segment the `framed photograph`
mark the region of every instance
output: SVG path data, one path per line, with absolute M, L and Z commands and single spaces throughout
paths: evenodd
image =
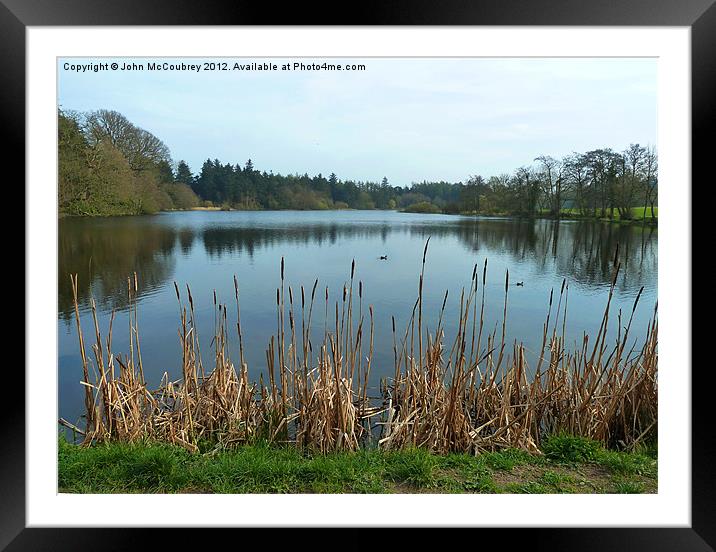
M 4 126 L 9 160 L 25 158 L 26 269 L 25 395 L 4 420 L 0 549 L 92 549 L 99 540 L 112 549 L 202 540 L 176 528 L 345 528 L 362 538 L 371 527 L 489 528 L 515 545 L 555 549 L 713 550 L 716 535 L 707 404 L 708 370 L 692 370 L 691 305 L 692 182 L 707 167 L 706 138 L 714 130 L 716 8 L 707 0 L 679 3 L 630 1 L 611 6 L 532 3 L 359 6 L 351 24 L 315 24 L 307 12 L 276 12 L 257 6 L 72 2 L 68 5 L 3 0 L 0 10 Z

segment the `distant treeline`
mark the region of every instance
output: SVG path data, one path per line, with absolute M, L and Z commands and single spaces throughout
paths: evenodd
M 239 209 L 391 209 L 405 208 L 429 197 L 443 204 L 460 202 L 461 186 L 445 182 L 431 182 L 415 183 L 410 187 L 391 186 L 385 177 L 380 182 L 341 180 L 333 173 L 326 177 L 321 174 L 315 176 L 303 175 L 283 175 L 256 170 L 250 160 L 243 166 L 222 163 L 218 159 L 205 161 L 198 176 L 190 178 L 192 188 L 199 196 L 215 205 L 221 205 Z M 186 165 L 180 161 L 177 171 L 188 171 Z
M 657 157 L 654 149 L 634 144 L 621 153 L 606 149 L 573 154 L 562 159 L 542 156 L 510 173 L 484 178 L 479 175 L 471 176 L 464 182 L 423 182 L 402 186 L 391 185 L 385 176 L 380 182 L 341 180 L 333 172 L 329 176 L 285 175 L 257 170 L 250 159 L 242 166 L 208 158 L 195 176 L 185 161 L 173 164 L 168 148 L 152 134 L 135 126 L 118 112 L 101 110 L 84 114 L 59 112 L 60 213 L 86 215 L 146 213 L 169 209 L 186 209 L 198 206 L 251 210 L 270 209 L 398 209 L 411 212 L 484 214 L 558 218 L 565 215 L 582 217 L 632 219 L 635 207 L 643 207 L 644 217 L 656 218 L 657 192 Z

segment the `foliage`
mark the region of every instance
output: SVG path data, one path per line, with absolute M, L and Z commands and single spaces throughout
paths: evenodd
M 499 215 L 563 217 L 567 213 L 572 217 L 607 218 L 611 220 L 631 220 L 634 207 L 641 206 L 643 212 L 649 209 L 651 219 L 656 219 L 657 166 L 655 150 L 634 144 L 620 154 L 608 149 L 600 149 L 559 159 L 544 155 L 535 158 L 536 166 L 522 166 L 514 171 L 485 179 L 479 175 L 470 176 L 466 182 L 416 182 L 402 186 L 391 186 L 385 176 L 380 183 L 340 180 L 334 172 L 328 177 L 293 174 L 285 176 L 257 170 L 250 160 L 242 167 L 238 164 L 225 164 L 217 159 L 207 159 L 191 185 L 200 198 L 218 204 L 226 204 L 238 209 L 332 209 L 348 207 L 358 209 L 399 209 L 406 212 Z
M 83 114 L 58 111 L 59 160 L 59 213 L 79 215 L 141 214 L 164 209 L 189 209 L 202 205 L 245 210 L 268 209 L 316 210 L 349 208 L 360 209 L 400 209 L 407 212 L 499 215 L 564 217 L 584 217 L 626 221 L 633 220 L 634 207 L 639 207 L 652 220 L 656 220 L 658 177 L 657 157 L 654 149 L 633 144 L 620 154 L 607 148 L 572 154 L 560 160 L 544 154 L 534 159 L 534 165 L 525 165 L 512 172 L 485 178 L 478 174 L 470 176 L 465 182 L 414 182 L 400 186 L 391 185 L 385 176 L 380 182 L 342 180 L 333 172 L 329 176 L 301 174 L 282 175 L 257 169 L 250 159 L 243 165 L 207 159 L 195 176 L 183 159 L 174 166 L 168 148 L 159 138 L 135 125 L 119 112 L 102 109 Z
M 441 209 L 433 204 L 427 201 L 421 201 L 423 202 L 416 203 L 409 206 L 404 209 L 404 212 L 415 213 L 440 213 Z
M 117 112 L 102 110 L 84 114 L 58 110 L 58 201 L 60 214 L 88 216 L 131 215 L 150 213 L 173 208 L 190 208 L 199 204 L 199 200 L 186 183 L 175 183 L 168 148 L 157 138 L 150 133 L 135 126 Z
M 190 209 L 199 206 L 201 202 L 198 196 L 193 191 L 189 185 L 181 182 L 162 185 L 162 189 L 167 193 L 171 201 L 173 208 L 183 210 Z
M 121 114 L 115 111 L 101 109 L 87 113 L 84 117 L 84 132 L 91 147 L 103 143 L 108 143 L 119 150 L 128 163 L 132 170 L 139 171 L 155 169 L 163 163 L 167 163 L 170 159 L 169 149 L 161 140 L 149 132 L 134 125 Z

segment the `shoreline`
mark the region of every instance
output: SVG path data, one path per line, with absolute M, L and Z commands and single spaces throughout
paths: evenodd
M 653 227 L 658 227 L 658 218 L 618 219 L 613 219 L 598 217 L 587 217 L 566 213 L 559 218 L 539 215 L 534 217 L 529 217 L 517 215 L 490 213 L 492 214 L 476 213 L 414 212 L 405 210 L 389 209 L 365 209 L 365 211 L 378 212 L 392 212 L 406 214 L 440 215 L 451 216 L 471 217 L 483 219 L 504 219 L 520 221 L 527 221 L 546 220 L 554 222 L 565 222 L 570 221 L 617 224 L 622 225 L 637 225 Z M 118 217 L 152 216 L 163 213 L 192 212 L 327 212 L 364 211 L 360 209 L 345 208 L 339 209 L 242 209 L 214 207 L 194 207 L 187 209 L 175 209 L 163 210 L 152 213 L 138 214 L 134 213 L 105 215 L 71 215 L 59 213 L 57 219 L 96 219 Z

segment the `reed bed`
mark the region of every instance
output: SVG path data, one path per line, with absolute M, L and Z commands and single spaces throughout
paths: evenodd
M 261 440 L 319 452 L 352 451 L 371 444 L 389 450 L 417 447 L 437 453 L 486 451 L 512 447 L 537 453 L 546 436 L 562 433 L 592 438 L 611 448 L 628 448 L 657 436 L 657 307 L 640 348 L 629 347 L 632 320 L 641 290 L 626 321 L 619 310 L 617 335 L 607 338 L 610 308 L 619 269 L 617 260 L 599 331 L 593 341 L 584 333 L 581 344 L 570 351 L 564 347 L 569 286 L 564 280 L 555 302 L 552 292 L 535 369 L 527 365 L 528 352 L 521 342 L 506 343 L 509 286 L 509 272 L 505 274 L 502 322 L 489 333 L 485 327 L 485 286 L 488 264 L 474 267 L 469 288 L 461 291 L 454 340 L 446 342 L 446 293 L 434 329 L 426 327 L 422 301 L 429 239 L 424 248 L 417 297 L 407 327 L 398 335 L 393 317 L 393 376 L 382 380 L 377 398 L 368 395 L 374 348 L 374 310 L 364 304 L 363 282 L 355 280 L 355 261 L 351 264 L 350 277 L 332 302 L 328 287 L 319 290 L 318 279 L 309 290 L 286 286 L 283 257 L 280 264 L 280 284 L 276 291 L 276 333 L 266 346 L 267 381 L 250 382 L 241 324 L 239 283 L 234 276 L 235 313 L 214 294 L 214 328 L 211 344 L 213 367 L 203 365 L 192 294 L 188 285 L 183 293 L 175 282 L 180 321 L 178 335 L 182 356 L 181 377 L 173 382 L 166 372 L 157 388 L 149 389 L 143 373 L 137 303 L 137 274 L 128 279 L 129 352 L 123 355 L 112 352 L 113 312 L 105 338 L 101 333 L 94 301 L 89 302 L 95 333 L 88 355 L 80 321 L 76 274 L 72 280 L 85 395 L 85 429 L 60 421 L 85 435 L 83 444 L 106 441 L 133 442 L 147 439 L 169 442 L 197 452 L 203 442 L 217 450 Z M 235 330 L 239 338 L 239 363 L 235 366 L 228 352 L 228 335 Z M 314 311 L 323 310 L 324 324 L 321 342 L 313 343 Z

